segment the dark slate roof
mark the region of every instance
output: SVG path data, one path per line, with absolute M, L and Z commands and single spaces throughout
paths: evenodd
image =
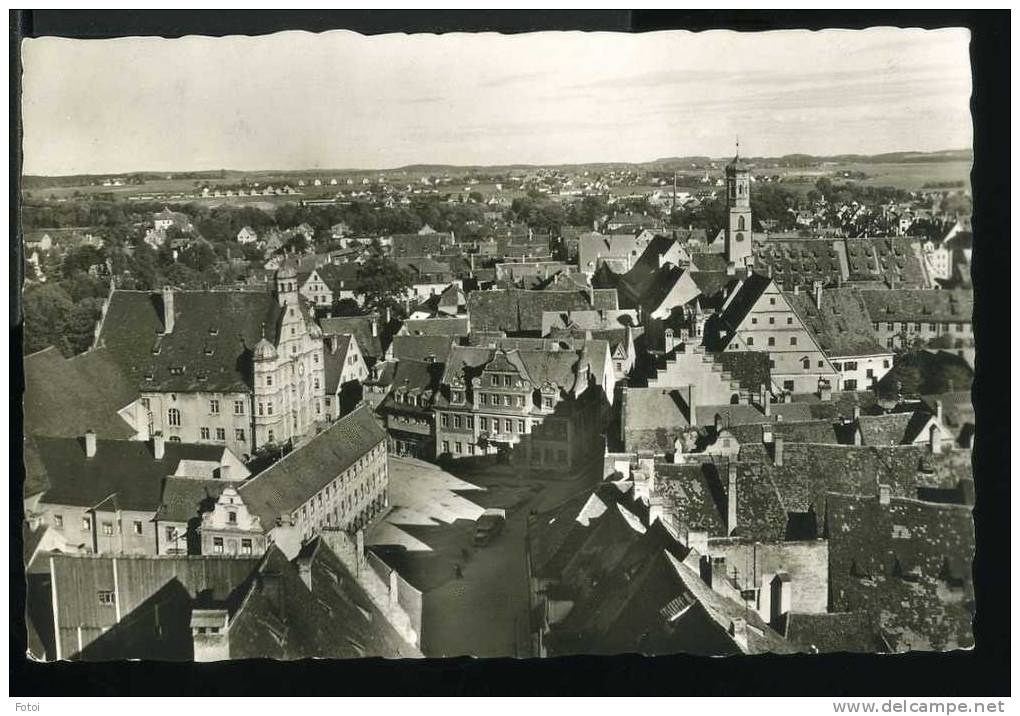
M 357 291 L 360 285 L 359 273 L 360 265 L 356 263 L 349 263 L 335 264 L 329 263 L 315 269 L 318 275 L 334 294 L 338 293 L 344 290 L 351 291 Z
M 422 655 L 415 647 L 402 639 L 360 586 L 352 574 L 321 538 L 317 538 L 304 549 L 298 559 L 308 559 L 311 577 L 311 590 L 304 582 L 296 569 L 275 546 L 271 546 L 262 560 L 240 607 L 232 617 L 228 633 L 231 659 L 266 658 L 285 660 L 308 658 L 352 659 L 369 657 L 408 658 Z
M 888 322 L 958 322 L 971 322 L 973 313 L 973 295 L 971 291 L 951 290 L 893 289 L 891 290 L 865 290 L 861 292 L 865 304 L 872 321 L 879 323 Z
M 816 305 L 813 293 L 803 292 L 799 293 L 785 292 L 784 296 L 823 351 L 831 358 L 888 354 L 892 353 L 891 349 L 882 348 L 874 333 L 871 318 L 859 291 L 852 288 L 832 288 L 821 291 L 821 309 Z
M 241 485 L 239 492 L 246 505 L 259 516 L 265 529 L 271 529 L 278 517 L 288 515 L 310 499 L 372 448 L 386 439 L 386 433 L 376 420 L 369 406 L 361 405 L 270 467 Z
M 920 434 L 923 427 L 930 421 L 932 414 L 923 410 L 868 416 L 862 415 L 859 420 L 864 445 L 899 445 L 912 443 Z
M 711 462 L 696 463 L 655 463 L 655 495 L 666 498 L 679 516 L 683 526 L 692 531 L 704 531 L 710 536 L 726 536 L 726 497 L 718 465 Z M 725 463 L 722 469 L 726 471 Z
M 325 390 L 327 395 L 335 395 L 338 389 L 352 339 L 352 334 L 332 334 L 330 338 L 325 342 L 323 354 Z M 335 341 L 335 351 L 333 347 L 333 341 Z
M 161 503 L 156 516 L 160 520 L 186 523 L 211 509 L 225 488 L 229 486 L 237 487 L 241 482 L 220 480 L 205 480 L 189 478 L 179 478 L 167 477 L 164 482 Z
M 402 331 L 409 335 L 439 335 L 459 337 L 468 335 L 468 316 L 461 317 L 441 317 L 415 320 L 409 319 L 404 321 Z
M 789 641 L 813 653 L 835 653 L 840 652 L 873 654 L 888 651 L 888 647 L 877 628 L 872 613 L 864 609 L 857 611 L 813 614 L 791 613 L 786 618 L 786 636 Z
M 768 352 L 763 351 L 725 351 L 715 354 L 715 358 L 720 362 L 724 370 L 732 375 L 733 379 L 739 381 L 742 388 L 756 391 L 762 385 L 771 386 L 771 377 Z
M 467 308 L 473 330 L 484 331 L 504 331 L 508 333 L 534 332 L 540 334 L 542 327 L 542 313 L 547 312 L 562 312 L 591 309 L 614 310 L 618 309 L 616 289 L 595 289 L 593 293 L 594 303 L 590 302 L 587 291 L 538 291 L 507 289 L 502 290 L 470 292 L 467 297 Z
M 425 362 L 430 359 L 440 363 L 446 363 L 451 349 L 456 339 L 446 335 L 394 335 L 391 346 L 394 359 L 400 361 L 408 360 Z
M 698 271 L 715 272 L 721 272 L 725 273 L 728 263 L 724 255 L 719 253 L 697 252 L 691 255 L 691 261 Z
M 366 357 L 379 358 L 383 353 L 382 341 L 380 335 L 373 335 L 373 323 L 378 324 L 378 331 L 381 335 L 383 329 L 379 317 L 374 314 L 369 315 L 338 317 L 328 317 L 320 319 L 319 323 L 324 335 L 350 334 L 354 335 L 362 352 Z
M 423 257 L 441 253 L 444 242 L 449 240 L 449 234 L 441 233 L 421 234 L 396 234 L 392 236 L 392 255 L 395 259 L 409 257 Z
M 101 438 L 132 438 L 135 432 L 116 412 L 139 398 L 137 385 L 127 377 L 108 349 L 97 349 L 65 360 L 57 349 L 51 347 L 24 358 L 25 377 L 24 428 L 26 435 L 41 435 L 61 437 L 76 437 L 91 429 Z
M 879 629 L 894 650 L 966 648 L 973 645 L 972 622 L 974 615 L 971 566 L 975 548 L 974 525 L 970 506 L 935 504 L 893 497 L 888 505 L 881 505 L 877 497 L 829 495 L 829 514 L 828 518 L 830 595 L 834 609 L 846 611 L 864 610 L 873 615 Z
M 108 349 L 129 377 L 145 390 L 189 392 L 196 391 L 244 392 L 250 390 L 252 377 L 251 351 L 263 335 L 275 345 L 283 312 L 274 296 L 268 292 L 208 291 L 174 291 L 175 326 L 171 334 L 163 336 L 163 297 L 161 293 L 153 293 L 115 290 L 112 295 L 99 338 L 99 345 Z
M 759 424 L 732 425 L 726 429 L 736 438 L 740 445 L 748 444 L 762 441 L 763 433 L 763 428 L 767 427 L 775 436 L 782 437 L 787 444 L 792 443 L 838 444 L 841 443 L 836 425 L 827 419 L 795 422 L 778 422 L 770 423 L 766 426 Z
M 390 412 L 420 414 L 424 412 L 430 412 L 432 403 L 438 393 L 443 367 L 440 363 L 429 363 L 411 360 L 402 360 L 397 363 L 390 383 L 391 389 L 378 408 L 381 412 Z M 405 391 L 415 394 L 419 397 L 419 405 L 409 405 L 395 400 L 395 393 Z
M 175 472 L 181 460 L 198 460 L 220 463 L 224 450 L 222 446 L 194 444 L 166 441 L 163 460 L 155 460 L 151 442 L 97 439 L 97 450 L 94 457 L 86 458 L 84 439 L 39 437 L 26 438 L 26 452 L 34 453 L 32 461 L 26 458 L 27 477 L 25 491 L 26 496 L 43 491 L 42 501 L 46 504 L 91 507 L 115 494 L 105 506 L 122 509 L 155 512 L 161 503 L 163 479 Z

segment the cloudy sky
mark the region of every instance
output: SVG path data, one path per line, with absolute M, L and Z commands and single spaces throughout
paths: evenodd
M 967 30 L 922 31 L 886 28 L 863 31 L 784 31 L 754 34 L 729 32 L 626 34 L 601 33 L 471 34 L 366 37 L 343 31 L 315 35 L 296 31 L 263 37 L 85 40 L 46 38 L 24 41 L 24 170 L 26 174 L 107 173 L 146 170 L 349 168 L 388 168 L 414 163 L 480 164 L 645 161 L 668 156 L 730 154 L 737 134 L 747 155 L 866 153 L 971 147 L 969 40 Z

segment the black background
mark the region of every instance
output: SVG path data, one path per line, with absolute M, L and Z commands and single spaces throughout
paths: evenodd
M 977 614 L 974 626 L 977 646 L 972 651 L 943 654 L 790 656 L 708 659 L 680 656 L 650 658 L 631 655 L 527 660 L 498 659 L 311 661 L 286 663 L 251 661 L 210 664 L 122 663 L 34 663 L 25 659 L 24 602 L 21 537 L 23 464 L 21 415 L 23 387 L 19 309 L 21 270 L 20 241 L 11 241 L 11 340 L 10 695 L 392 695 L 613 694 L 878 696 L 895 695 L 1006 695 L 1010 693 L 1009 368 L 1010 243 L 1009 200 L 1009 21 L 1009 11 L 607 11 L 10 11 L 11 40 L 11 234 L 16 236 L 20 155 L 20 75 L 18 47 L 20 38 L 52 35 L 87 39 L 152 34 L 160 36 L 258 34 L 295 29 L 313 31 L 347 29 L 369 34 L 413 32 L 572 30 L 639 32 L 670 29 L 759 31 L 790 28 L 967 27 L 971 30 L 974 136 L 973 197 L 976 374 L 973 391 L 977 430 L 975 449 L 977 555 L 974 565 Z

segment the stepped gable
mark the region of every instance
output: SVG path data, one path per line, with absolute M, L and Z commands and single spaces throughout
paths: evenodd
M 24 431 L 26 435 L 38 435 L 58 437 L 77 437 L 92 429 L 100 438 L 132 438 L 136 431 L 117 413 L 139 398 L 138 383 L 125 374 L 115 356 L 109 349 L 99 348 L 66 360 L 54 346 L 25 357 Z
M 859 290 L 851 288 L 831 288 L 820 291 L 821 306 L 816 305 L 815 296 L 807 292 L 800 293 L 784 292 L 784 297 L 796 313 L 821 349 L 831 358 L 890 354 L 891 350 L 881 346 L 873 332 L 872 319 Z
M 934 504 L 894 496 L 884 506 L 877 497 L 834 494 L 829 496 L 828 526 L 830 591 L 833 608 L 842 611 L 865 611 L 873 615 L 880 631 L 894 651 L 967 648 L 973 645 L 974 600 L 971 567 L 975 546 L 974 525 L 970 506 Z
M 283 311 L 275 297 L 267 292 L 207 291 L 174 291 L 174 325 L 171 333 L 165 335 L 163 293 L 114 290 L 110 297 L 108 308 L 97 339 L 97 347 L 105 347 L 121 365 L 125 374 L 138 384 L 141 390 L 163 392 L 249 392 L 252 388 L 252 349 L 263 337 L 276 344 Z

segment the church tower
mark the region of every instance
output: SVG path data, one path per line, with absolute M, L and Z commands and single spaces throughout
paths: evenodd
M 735 158 L 725 167 L 728 216 L 728 222 L 725 234 L 725 254 L 727 261 L 739 267 L 745 267 L 753 264 L 752 245 L 752 217 L 750 205 L 750 183 L 749 168 L 739 156 L 739 140 Z

